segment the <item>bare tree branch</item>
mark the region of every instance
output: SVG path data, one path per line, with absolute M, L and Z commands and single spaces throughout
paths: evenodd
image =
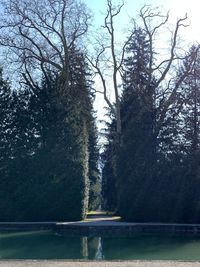
M 103 74 L 100 67 L 98 65 L 100 56 L 105 50 L 105 48 L 103 48 L 101 52 L 97 55 L 97 59 L 96 59 L 95 63 L 89 58 L 87 56 L 87 58 L 91 65 L 96 71 L 100 78 L 103 86 L 103 92 L 96 90 L 95 91 L 103 94 L 104 96 L 104 98 L 106 102 L 110 108 L 114 115 L 116 111 L 115 111 L 114 107 L 110 101 L 107 96 L 107 89 L 106 82 L 104 78 Z
M 157 134 L 159 132 L 160 128 L 162 125 L 164 121 L 164 119 L 168 110 L 170 105 L 172 104 L 177 92 L 177 89 L 181 87 L 180 86 L 188 75 L 191 73 L 194 66 L 197 55 L 200 48 L 199 45 L 193 52 L 193 54 L 188 65 L 187 64 L 186 68 L 183 73 L 176 82 L 174 87 L 172 91 L 169 96 L 161 106 L 160 104 L 159 111 L 160 115 L 159 122 L 157 130 Z
M 180 19 L 177 21 L 174 34 L 172 38 L 172 44 L 170 54 L 170 58 L 166 67 L 161 76 L 158 80 L 155 86 L 158 87 L 161 82 L 163 81 L 171 66 L 171 65 L 175 58 L 175 50 L 177 42 L 178 31 L 179 31 L 180 26 L 182 26 L 186 27 L 187 26 L 181 23 L 187 19 L 187 15 L 185 18 L 181 19 Z
M 66 81 L 68 78 L 69 53 L 77 44 L 82 36 L 87 32 L 90 18 L 90 15 L 85 6 L 82 2 L 71 0 L 45 0 L 41 2 L 34 0 L 2 0 L 1 7 L 4 11 L 4 15 L 0 29 L 0 44 L 9 49 L 11 54 L 15 49 L 15 56 L 17 56 L 19 61 L 25 62 L 35 61 L 35 68 L 45 75 L 45 69 L 55 69 L 65 77 Z M 30 78 L 28 74 L 26 77 Z

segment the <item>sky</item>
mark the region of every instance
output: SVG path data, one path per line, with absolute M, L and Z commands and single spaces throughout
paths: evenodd
M 170 24 L 172 29 L 175 24 L 178 18 L 183 18 L 187 12 L 188 21 L 187 22 L 191 26 L 184 28 L 181 34 L 186 42 L 182 45 L 190 47 L 191 43 L 200 42 L 200 17 L 199 13 L 200 7 L 200 0 L 124 0 L 124 6 L 121 12 L 116 21 L 115 28 L 116 26 L 118 37 L 120 38 L 127 37 L 126 30 L 131 18 L 135 18 L 137 19 L 139 11 L 145 4 L 153 7 L 159 7 L 165 15 L 169 10 L 170 18 Z M 93 23 L 94 27 L 98 28 L 103 24 L 104 16 L 106 12 L 106 0 L 84 0 L 84 1 L 93 13 Z M 97 119 L 100 120 L 105 119 L 105 114 L 103 106 L 106 106 L 105 102 L 102 95 L 97 94 L 96 99 L 94 105 L 95 110 L 97 110 Z M 114 3 L 119 3 L 120 0 L 113 0 Z M 100 83 L 96 82 L 96 87 L 100 87 Z M 100 129 L 102 124 L 99 124 Z
M 123 23 L 128 21 L 128 17 L 127 15 L 134 17 L 136 16 L 141 7 L 145 4 L 150 5 L 153 7 L 162 7 L 160 8 L 167 11 L 169 10 L 171 15 L 175 17 L 176 18 L 177 17 L 184 16 L 186 12 L 187 14 L 188 12 L 188 16 L 192 23 L 191 25 L 193 30 L 200 32 L 198 25 L 194 26 L 199 22 L 198 16 L 199 18 L 199 12 L 200 4 L 199 0 L 124 0 L 124 7 L 122 11 L 123 15 Z M 87 5 L 94 13 L 95 20 L 97 23 L 101 22 L 101 13 L 105 12 L 106 8 L 106 0 L 84 0 Z M 121 0 L 113 0 L 113 2 L 117 3 Z
M 159 7 L 164 12 L 170 11 L 170 15 L 172 22 L 177 20 L 177 18 L 183 17 L 187 12 L 188 20 L 189 24 L 190 22 L 190 26 L 185 32 L 186 38 L 192 41 L 192 40 L 196 39 L 200 42 L 200 26 L 199 28 L 200 20 L 200 0 L 124 0 L 124 6 L 120 15 L 120 19 L 118 19 L 117 27 L 123 29 L 129 22 L 131 17 L 136 18 L 141 7 L 146 4 L 155 7 Z M 104 16 L 106 9 L 106 0 L 83 0 L 92 11 L 94 15 L 94 24 L 101 25 L 103 21 Z M 113 0 L 114 3 L 118 3 L 121 1 Z

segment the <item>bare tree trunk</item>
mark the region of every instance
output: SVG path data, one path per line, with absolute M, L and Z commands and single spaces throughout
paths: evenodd
M 109 42 L 107 46 L 104 42 L 104 40 L 100 40 L 100 50 L 97 54 L 95 59 L 93 60 L 89 58 L 88 59 L 90 63 L 96 72 L 99 76 L 101 80 L 103 88 L 103 91 L 96 91 L 96 92 L 103 94 L 105 100 L 111 111 L 115 117 L 116 121 L 116 129 L 117 139 L 120 140 L 122 130 L 121 113 L 120 96 L 119 91 L 119 87 L 121 80 L 118 78 L 121 76 L 122 66 L 124 58 L 125 50 L 128 40 L 127 40 L 119 53 L 117 47 L 115 40 L 115 29 L 114 20 L 116 16 L 120 13 L 124 3 L 120 5 L 116 6 L 113 5 L 112 0 L 107 0 L 107 12 L 105 17 L 104 22 L 103 28 L 105 29 L 108 36 Z M 111 55 L 109 61 L 112 66 L 110 67 L 111 71 L 110 77 L 112 75 L 111 81 L 112 79 L 112 91 L 114 94 L 115 101 L 113 104 L 109 99 L 107 94 L 108 92 L 108 86 L 109 88 L 108 82 L 105 77 L 104 73 L 105 67 L 100 66 L 104 59 L 101 58 L 105 57 L 105 59 L 107 54 Z

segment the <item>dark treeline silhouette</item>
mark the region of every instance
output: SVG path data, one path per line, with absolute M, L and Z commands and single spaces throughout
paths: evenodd
M 99 190 L 99 175 L 97 167 L 98 154 L 97 145 L 97 136 L 92 105 L 93 98 L 90 92 L 91 86 L 85 75 L 85 65 L 79 66 L 75 65 L 84 69 L 73 70 L 74 79 L 77 79 L 73 86 L 71 93 L 65 96 L 60 92 L 58 87 L 59 75 L 50 73 L 47 80 L 43 79 L 41 86 L 33 91 L 27 86 L 22 90 L 15 91 L 10 89 L 9 83 L 3 80 L 1 75 L 0 93 L 1 97 L 0 105 L 1 111 L 1 151 L 0 209 L 1 213 L 0 218 L 1 221 L 26 220 L 32 221 L 39 220 L 76 220 L 83 218 L 88 208 L 88 199 L 90 194 L 89 208 L 97 208 L 99 204 L 97 201 Z
M 168 82 L 157 85 L 158 78 L 150 68 L 150 62 L 154 57 L 148 33 L 145 29 L 135 26 L 132 37 L 129 41 L 126 50 L 126 56 L 124 60 L 123 91 L 121 102 L 122 136 L 119 146 L 113 133 L 115 118 L 113 118 L 107 131 L 107 142 L 103 156 L 104 163 L 103 176 L 103 185 L 104 205 L 106 209 L 115 211 L 128 221 L 145 222 L 167 222 L 200 223 L 200 198 L 198 192 L 200 186 L 199 167 L 199 112 L 200 104 L 199 81 L 199 71 L 200 53 L 197 46 L 193 46 L 182 61 L 178 70 L 170 77 L 164 77 Z
M 1 124 L 0 133 L 1 138 L 0 153 L 0 221 L 36 221 L 79 220 L 85 217 L 88 209 L 96 209 L 99 205 L 99 195 L 100 189 L 98 163 L 97 130 L 95 122 L 95 114 L 93 110 L 93 83 L 91 79 L 91 71 L 86 61 L 85 55 L 79 44 L 81 37 L 87 32 L 89 15 L 84 4 L 77 1 L 54 1 L 46 0 L 45 2 L 24 0 L 20 2 L 13 0 L 1 3 L 5 16 L 2 20 L 5 26 L 1 28 L 1 45 L 7 49 L 7 53 L 12 56 L 12 63 L 17 64 L 20 78 L 21 88 L 11 88 L 9 81 L 5 81 L 1 74 L 0 81 L 0 120 Z

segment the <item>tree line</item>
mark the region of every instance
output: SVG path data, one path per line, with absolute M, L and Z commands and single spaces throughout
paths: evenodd
M 87 38 L 92 16 L 86 5 L 78 0 L 45 0 L 41 2 L 37 0 L 6 0 L 1 3 L 2 16 L 0 30 L 0 44 L 4 62 L 9 68 L 1 69 L 0 80 L 0 221 L 12 221 L 79 220 L 85 218 L 88 210 L 97 209 L 101 203 L 100 188 L 98 133 L 96 123 L 96 117 L 93 107 L 95 96 L 99 93 L 103 94 L 108 111 L 105 134 L 106 140 L 101 158 L 103 163 L 102 176 L 102 204 L 104 209 L 114 211 L 128 221 L 188 222 L 199 222 L 199 205 L 200 201 L 198 192 L 199 180 L 199 68 L 200 60 L 199 45 L 193 45 L 187 52 L 181 49 L 178 42 L 180 30 L 187 27 L 187 17 L 178 19 L 169 37 L 167 49 L 163 52 L 164 42 L 159 42 L 160 34 L 168 29 L 169 14 L 161 14 L 159 10 L 145 5 L 140 11 L 138 20 L 134 20 L 127 32 L 128 36 L 120 48 L 116 38 L 115 24 L 124 4 L 116 4 L 111 0 L 107 0 L 107 8 L 102 33 L 94 45 L 94 53 L 86 49 L 87 44 L 91 47 Z M 99 88 L 94 82 L 94 74 L 99 77 L 103 88 Z M 109 97 L 109 88 L 114 93 L 114 102 Z M 15 73 L 14 78 L 6 79 L 13 69 Z
M 168 15 L 161 18 L 160 14 L 148 7 L 144 7 L 139 13 L 143 24 L 136 23 L 127 44 L 123 64 L 124 69 L 122 77 L 123 83 L 123 92 L 120 100 L 121 106 L 121 119 L 122 131 L 119 142 L 116 136 L 116 124 L 117 118 L 114 113 L 107 129 L 107 142 L 102 157 L 104 162 L 103 175 L 103 185 L 104 207 L 121 215 L 124 220 L 140 222 L 167 222 L 200 223 L 200 211 L 198 190 L 200 185 L 199 174 L 199 109 L 200 105 L 199 82 L 199 70 L 200 54 L 198 45 L 194 45 L 182 56 L 178 56 L 176 35 L 186 18 L 178 20 L 172 37 L 170 56 L 166 59 L 160 59 L 160 54 L 156 46 L 155 32 L 162 28 L 168 22 Z M 152 24 L 154 19 L 161 20 L 156 24 Z
M 96 209 L 99 205 L 99 185 L 97 130 L 93 105 L 94 98 L 93 89 L 93 83 L 91 79 L 91 70 L 86 61 L 84 52 L 80 47 L 79 43 L 81 38 L 87 31 L 89 16 L 83 3 L 76 1 L 55 1 L 47 0 L 43 2 L 37 1 L 15 1 L 11 0 L 1 4 L 4 14 L 2 22 L 0 43 L 3 49 L 12 57 L 10 63 L 17 66 L 19 78 L 14 81 L 5 80 L 1 71 L 0 84 L 0 115 L 1 119 L 0 136 L 0 221 L 35 221 L 80 220 L 85 218 L 88 209 Z

